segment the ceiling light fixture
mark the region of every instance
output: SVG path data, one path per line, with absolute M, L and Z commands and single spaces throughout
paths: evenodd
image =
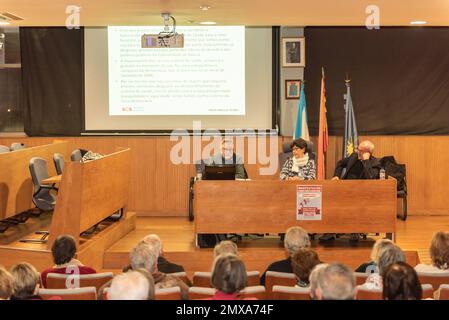
M 207 5 L 202 5 L 198 8 L 200 8 L 200 10 L 204 11 L 208 11 L 211 7 Z
M 427 21 L 418 20 L 416 21 L 411 21 L 410 24 L 413 25 L 423 25 L 427 24 Z
M 200 22 L 201 25 L 216 25 L 217 23 L 213 21 L 203 21 L 205 22 Z

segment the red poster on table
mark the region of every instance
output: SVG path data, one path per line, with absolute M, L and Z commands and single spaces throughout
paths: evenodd
M 322 220 L 322 185 L 297 185 L 297 220 Z

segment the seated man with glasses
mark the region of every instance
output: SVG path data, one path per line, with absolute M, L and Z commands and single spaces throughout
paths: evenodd
M 206 162 L 209 165 L 235 164 L 236 168 L 236 172 L 235 177 L 237 179 L 246 179 L 248 178 L 245 170 L 243 162 L 242 157 L 234 152 L 233 140 L 229 139 L 223 139 L 220 146 L 220 153 L 216 154 Z

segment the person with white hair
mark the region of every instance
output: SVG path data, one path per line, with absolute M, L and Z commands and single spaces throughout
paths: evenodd
M 294 227 L 290 227 L 286 232 L 284 241 L 284 245 L 286 252 L 289 255 L 286 259 L 274 262 L 269 265 L 267 269 L 261 277 L 260 281 L 261 285 L 265 285 L 265 279 L 267 271 L 271 271 L 289 273 L 293 273 L 291 257 L 300 249 L 305 248 L 310 248 L 311 244 L 308 233 L 301 227 L 296 226 Z
M 374 144 L 368 140 L 364 140 L 359 144 L 357 149 L 349 156 L 339 161 L 336 166 L 332 180 L 377 179 L 379 179 L 381 167 L 380 160 L 373 156 L 374 148 Z M 328 241 L 336 239 L 333 233 L 329 233 L 324 235 L 318 240 L 323 241 Z M 352 233 L 350 240 L 353 241 L 359 241 L 359 234 Z
M 137 271 L 128 271 L 130 272 L 123 273 L 116 276 L 113 278 L 108 294 L 108 300 L 154 300 L 154 281 L 151 275 L 147 271 L 147 275 L 144 275 L 144 273 Z
M 169 274 L 172 273 L 185 272 L 183 266 L 170 262 L 163 256 L 164 254 L 163 247 L 163 243 L 159 236 L 155 234 L 150 234 L 145 236 L 142 241 L 146 243 L 150 246 L 154 248 L 154 253 L 157 254 L 157 266 L 159 271 Z
M 365 140 L 360 143 L 358 147 L 357 151 L 353 152 L 350 156 L 339 161 L 336 166 L 332 180 L 347 179 L 378 179 L 381 166 L 380 161 L 373 156 L 374 145 L 371 141 Z
M 354 300 L 356 295 L 356 280 L 353 271 L 345 265 L 337 263 L 333 263 L 328 265 L 319 271 L 317 275 L 316 288 L 314 287 L 313 297 L 317 300 Z

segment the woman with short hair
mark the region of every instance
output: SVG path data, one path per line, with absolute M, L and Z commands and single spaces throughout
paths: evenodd
M 415 270 L 419 273 L 449 273 L 449 232 L 438 232 L 434 234 L 432 239 L 430 249 L 431 265 L 423 264 L 419 264 L 415 266 Z
M 290 146 L 293 154 L 292 157 L 288 158 L 284 164 L 281 171 L 280 176 L 280 180 L 311 180 L 316 179 L 316 168 L 315 161 L 309 158 L 309 155 L 307 147 L 307 142 L 303 139 L 300 138 L 293 141 Z
M 96 273 L 96 270 L 90 267 L 84 266 L 79 260 L 75 259 L 76 253 L 76 243 L 74 238 L 70 235 L 60 235 L 54 242 L 51 249 L 55 265 L 51 268 L 44 270 L 41 274 L 41 282 L 44 288 L 46 288 L 46 282 L 48 273 L 71 274 L 91 274 Z
M 39 274 L 37 270 L 31 264 L 27 263 L 22 263 L 13 266 L 10 271 L 11 275 L 13 279 L 13 295 L 11 296 L 11 300 L 41 300 L 42 298 L 38 295 L 39 283 Z
M 236 300 L 240 299 L 239 292 L 246 287 L 247 281 L 247 274 L 245 266 L 242 260 L 238 256 L 231 254 L 222 254 L 217 257 L 214 263 L 211 280 L 213 287 L 217 289 L 217 291 L 211 300 Z
M 398 262 L 388 266 L 383 276 L 383 299 L 388 300 L 418 300 L 422 299 L 422 287 L 416 271 L 410 266 L 404 262 Z

